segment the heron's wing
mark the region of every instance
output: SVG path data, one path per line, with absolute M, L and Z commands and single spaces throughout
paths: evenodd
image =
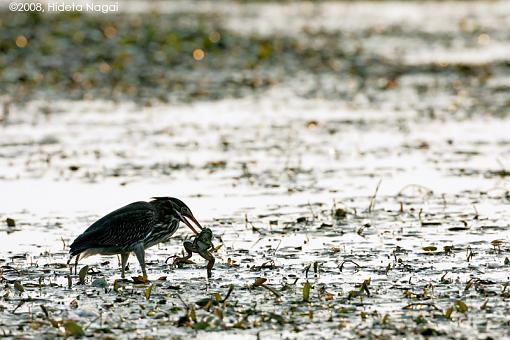
M 76 255 L 88 249 L 93 248 L 122 247 L 131 245 L 144 239 L 149 235 L 156 220 L 156 211 L 152 205 L 146 202 L 140 201 L 128 205 L 111 212 L 94 223 L 71 244 L 70 251 L 71 255 Z

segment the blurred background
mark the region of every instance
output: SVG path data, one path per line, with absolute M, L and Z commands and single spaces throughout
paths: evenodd
M 7 9 L 9 2 L 3 0 L 0 18 L 0 73 L 2 138 L 0 179 L 3 185 L 21 185 L 15 181 L 97 183 L 113 182 L 122 184 L 148 181 L 173 183 L 196 182 L 189 169 L 199 168 L 207 178 L 204 188 L 216 178 L 223 189 L 245 184 L 247 190 L 272 188 L 286 192 L 338 190 L 353 183 L 340 177 L 365 174 L 372 187 L 376 177 L 420 176 L 420 171 L 441 177 L 474 172 L 484 178 L 507 168 L 497 149 L 486 160 L 478 149 L 468 161 L 473 170 L 462 171 L 462 163 L 451 169 L 443 149 L 450 149 L 460 134 L 460 142 L 473 134 L 457 122 L 507 118 L 510 105 L 510 48 L 509 29 L 510 4 L 506 1 L 400 1 L 144 1 L 96 2 L 95 11 L 77 7 L 88 2 L 41 2 L 44 12 L 17 12 Z M 57 4 L 73 5 L 82 11 L 55 10 Z M 20 200 L 9 200 L 19 209 L 33 194 Z M 436 125 L 452 127 L 438 137 Z M 195 189 L 185 193 L 202 196 L 205 190 Z M 324 187 L 314 187 L 330 176 Z M 449 158 L 460 158 L 458 149 Z M 422 131 L 429 125 L 432 134 Z
M 505 26 L 508 22 L 509 3 L 505 1 L 458 2 L 410 1 L 399 2 L 385 1 L 277 1 L 121 1 L 100 4 L 117 4 L 116 10 L 104 15 L 100 12 L 50 12 L 47 6 L 53 2 L 43 3 L 45 12 L 22 13 L 4 10 L 1 18 L 2 50 L 0 86 L 8 102 L 23 103 L 35 99 L 100 99 L 135 102 L 142 105 L 165 102 L 184 102 L 260 96 L 275 88 L 298 97 L 337 100 L 357 106 L 419 111 L 425 117 L 445 114 L 458 116 L 473 115 L 477 110 L 472 107 L 480 102 L 490 114 L 500 115 L 509 107 L 507 98 L 509 41 Z
M 101 2 L 95 4 L 117 4 L 110 13 L 90 12 L 49 11 L 48 6 L 66 2 L 42 2 L 44 12 L 13 12 L 5 8 L 8 2 L 2 1 L 4 8 L 1 18 L 1 88 L 6 102 L 21 103 L 36 99 L 51 100 L 55 99 L 131 101 L 143 105 L 259 96 L 275 89 L 300 98 L 338 100 L 357 107 L 380 108 L 418 111 L 421 116 L 462 116 L 476 114 L 475 103 L 484 105 L 484 114 L 502 115 L 509 106 L 507 98 L 509 41 L 507 29 L 509 5 L 506 1 L 435 2 L 431 1 L 316 1 L 141 1 Z M 87 2 L 67 2 L 76 6 Z

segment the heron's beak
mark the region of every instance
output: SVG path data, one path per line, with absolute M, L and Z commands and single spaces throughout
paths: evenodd
M 188 217 L 201 231 L 203 228 L 193 215 L 185 215 L 187 216 L 182 216 L 182 217 L 181 221 L 187 225 L 195 234 L 199 234 L 193 226 L 188 220 Z

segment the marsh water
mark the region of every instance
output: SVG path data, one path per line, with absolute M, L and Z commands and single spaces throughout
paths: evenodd
M 399 338 L 403 337 L 494 338 L 509 337 L 509 183 L 510 33 L 504 24 L 510 22 L 510 5 L 506 2 L 474 2 L 354 2 L 296 3 L 288 4 L 223 2 L 194 7 L 184 3 L 159 3 L 158 21 L 175 14 L 190 20 L 175 24 L 187 28 L 205 20 L 221 22 L 221 38 L 257 45 L 254 50 L 234 50 L 236 59 L 227 65 L 214 64 L 222 54 L 212 54 L 211 69 L 205 64 L 173 69 L 182 84 L 165 92 L 142 83 L 132 100 L 122 97 L 121 85 L 107 96 L 74 87 L 70 96 L 61 95 L 65 80 L 56 81 L 48 88 L 34 90 L 32 82 L 16 88 L 30 94 L 24 102 L 7 83 L 0 141 L 0 283 L 0 335 L 37 338 L 61 336 L 254 338 Z M 80 276 L 67 267 L 69 243 L 99 217 L 127 203 L 156 196 L 177 196 L 187 203 L 201 223 L 213 230 L 216 262 L 211 280 L 206 278 L 205 261 L 195 254 L 192 263 L 176 268 L 166 259 L 183 254 L 182 242 L 191 235 L 184 227 L 168 242 L 147 250 L 149 284 L 120 279 L 119 260 L 116 256 L 93 256 L 79 263 Z M 250 59 L 253 51 L 272 61 L 242 72 L 236 60 Z M 155 8 L 142 2 L 132 2 L 123 10 L 147 13 Z M 135 257 L 130 257 L 128 277 L 137 277 L 141 271 Z M 302 52 L 294 54 L 266 42 L 273 38 Z M 25 70 L 15 64 L 8 75 L 15 78 Z M 322 51 L 322 59 L 305 51 Z

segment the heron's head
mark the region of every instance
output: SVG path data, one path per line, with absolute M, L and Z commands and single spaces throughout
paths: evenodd
M 175 214 L 185 224 L 196 234 L 198 234 L 197 230 L 193 226 L 190 222 L 190 219 L 201 231 L 203 228 L 193 215 L 189 207 L 185 203 L 178 199 L 173 197 L 154 197 L 155 200 L 163 200 L 171 205 Z

